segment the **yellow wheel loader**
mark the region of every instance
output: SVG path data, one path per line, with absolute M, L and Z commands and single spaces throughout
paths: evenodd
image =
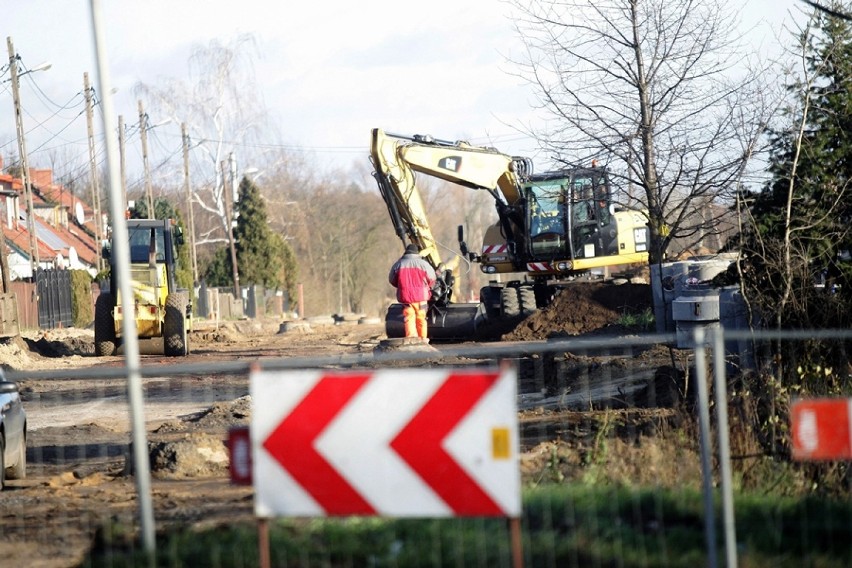
M 153 220 L 127 219 L 133 296 L 130 303 L 121 298 L 115 276 L 117 271 L 112 267 L 110 279 L 110 291 L 101 293 L 96 301 L 94 327 L 96 356 L 112 356 L 122 344 L 122 324 L 124 317 L 134 317 L 139 340 L 151 340 L 149 343 L 158 345 L 161 339 L 163 353 L 168 356 L 184 356 L 189 353 L 188 332 L 191 326 L 191 306 L 189 292 L 177 289 L 175 275 L 176 255 L 175 246 L 182 242 L 182 235 L 172 220 Z

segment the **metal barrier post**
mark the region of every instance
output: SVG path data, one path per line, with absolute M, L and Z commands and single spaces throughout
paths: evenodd
M 124 317 L 123 323 L 124 349 L 132 432 L 134 471 L 138 495 L 141 533 L 143 545 L 153 562 L 156 551 L 156 538 L 147 444 L 144 416 L 144 396 L 142 385 L 138 339 L 135 318 Z M 104 26 L 100 0 L 90 0 L 93 36 L 98 72 L 98 83 L 102 97 L 101 106 L 104 133 L 113 132 L 112 124 L 113 110 L 108 68 L 106 60 Z M 125 217 L 125 203 L 121 192 L 120 173 L 116 150 L 111 136 L 105 136 L 109 170 L 109 184 L 110 206 L 114 235 L 127 235 L 127 225 Z M 114 238 L 115 265 L 121 298 L 134 298 L 131 286 L 129 244 L 127 239 Z
M 720 471 L 722 494 L 724 536 L 726 556 L 726 567 L 731 568 L 736 568 L 737 564 L 736 543 L 736 535 L 734 509 L 732 472 L 730 454 L 729 431 L 729 423 L 727 405 L 727 385 L 724 338 L 724 329 L 711 330 L 715 389 Z
M 693 337 L 695 354 L 696 384 L 699 406 L 700 443 L 702 470 L 705 522 L 705 535 L 708 558 L 708 566 L 714 568 L 718 566 L 716 546 L 715 515 L 712 481 L 711 445 L 708 392 L 707 383 L 705 344 L 705 330 L 700 327 L 696 327 L 693 332 Z

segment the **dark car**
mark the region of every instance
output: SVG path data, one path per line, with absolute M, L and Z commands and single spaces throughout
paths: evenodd
M 17 383 L 5 380 L 0 371 L 0 489 L 4 488 L 6 479 L 22 479 L 26 477 L 26 415 L 21 400 Z

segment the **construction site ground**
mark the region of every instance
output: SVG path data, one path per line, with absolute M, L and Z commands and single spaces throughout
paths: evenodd
M 130 423 L 125 381 L 120 379 L 61 380 L 25 379 L 19 381 L 29 423 L 27 479 L 9 481 L 0 496 L 0 558 L 10 565 L 53 567 L 78 565 L 99 538 L 101 526 L 137 527 L 138 503 L 130 463 Z M 166 367 L 161 377 L 144 379 L 146 429 L 151 457 L 152 495 L 158 532 L 173 526 L 200 527 L 253 520 L 253 488 L 229 484 L 228 457 L 224 442 L 230 427 L 250 424 L 251 408 L 247 373 L 216 373 L 170 376 Z M 385 338 L 383 324 L 377 319 L 333 325 L 322 319 L 298 325 L 268 319 L 206 324 L 190 333 L 191 355 L 178 360 L 157 355 L 142 355 L 142 366 L 298 357 L 326 357 L 344 354 L 373 353 Z M 497 341 L 502 345 L 571 336 L 618 337 L 632 332 L 616 324 L 623 314 L 650 310 L 651 294 L 649 285 L 587 283 L 564 290 L 551 306 L 506 329 L 493 330 L 478 343 Z M 571 408 L 564 395 L 524 379 L 538 363 L 521 366 L 519 396 L 523 477 L 528 480 L 543 477 L 554 441 L 576 435 L 591 408 Z M 6 368 L 19 371 L 121 366 L 122 357 L 95 358 L 91 330 L 68 329 L 26 334 L 0 344 L 0 360 Z M 614 400 L 626 385 L 615 385 L 624 358 L 584 355 L 582 363 L 591 384 L 599 377 L 603 388 L 618 391 L 599 395 Z M 650 382 L 672 363 L 669 349 L 656 347 L 631 354 L 631 368 L 639 368 Z M 425 364 L 432 366 L 461 364 L 458 358 L 442 356 L 443 345 L 432 345 Z M 653 420 L 637 408 L 637 423 Z M 562 365 L 577 355 L 562 354 Z M 561 395 L 562 404 L 550 404 Z

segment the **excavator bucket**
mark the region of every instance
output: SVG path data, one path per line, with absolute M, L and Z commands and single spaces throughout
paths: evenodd
M 473 339 L 477 329 L 485 320 L 485 313 L 481 303 L 452 303 L 445 307 L 431 306 L 427 315 L 428 335 L 431 340 L 456 340 Z M 403 312 L 404 304 L 394 303 L 389 307 L 385 321 L 387 338 L 399 338 L 405 336 L 405 330 Z

